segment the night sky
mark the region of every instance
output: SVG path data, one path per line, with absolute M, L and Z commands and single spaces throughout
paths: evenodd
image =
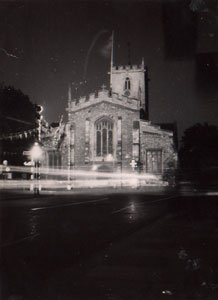
M 129 61 L 133 64 L 140 64 L 143 56 L 148 69 L 149 85 L 149 105 L 150 121 L 157 123 L 177 122 L 180 138 L 184 129 L 198 122 L 218 125 L 218 0 L 169 1 L 165 0 L 141 1 L 14 1 L 0 1 L 0 81 L 13 86 L 29 96 L 31 102 L 44 105 L 44 117 L 49 123 L 59 121 L 61 115 L 66 119 L 67 94 L 68 84 L 72 83 L 74 97 L 84 96 L 99 89 L 104 84 L 109 87 L 110 54 L 106 45 L 114 29 L 114 65 L 126 65 Z

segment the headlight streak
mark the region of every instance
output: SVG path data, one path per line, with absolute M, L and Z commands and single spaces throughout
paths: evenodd
M 72 170 L 71 169 L 70 174 L 73 177 L 80 177 L 78 176 L 85 177 L 96 177 L 97 179 L 104 178 L 130 178 L 133 180 L 137 179 L 158 180 L 160 179 L 160 176 L 148 173 L 138 174 L 130 172 L 121 172 L 123 173 L 117 172 L 112 173 L 106 172 L 99 172 L 84 170 L 86 171 L 80 170 Z M 67 176 L 69 173 L 69 170 L 65 169 L 61 169 L 51 168 L 41 167 L 40 169 L 40 173 L 44 175 L 61 176 Z M 30 169 L 32 168 L 27 167 L 15 166 L 9 166 L 11 172 L 26 173 L 30 174 L 34 171 Z
M 144 173 L 142 174 L 130 172 L 116 172 L 112 173 L 106 172 L 101 172 L 77 169 L 70 170 L 70 182 L 69 179 L 69 169 L 60 169 L 44 167 L 40 167 L 40 189 L 66 189 L 69 185 L 71 190 L 71 188 L 77 188 L 81 189 L 86 188 L 103 188 L 107 187 L 116 188 L 129 187 L 134 189 L 139 187 L 148 186 L 153 186 L 157 185 L 166 186 L 168 183 L 161 181 L 161 176 L 157 175 Z M 0 188 L 6 189 L 7 188 L 25 188 L 29 189 L 32 185 L 36 184 L 36 180 L 32 179 L 28 179 L 24 180 L 20 179 L 21 180 L 0 180 Z M 36 168 L 27 166 L 10 166 L 11 173 L 22 173 L 28 175 L 34 174 Z

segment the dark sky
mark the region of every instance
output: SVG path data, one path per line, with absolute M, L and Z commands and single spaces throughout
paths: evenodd
M 198 122 L 207 122 L 218 126 L 218 0 L 192 0 L 114 1 L 20 1 L 0 1 L 0 81 L 13 86 L 29 96 L 31 101 L 44 106 L 44 116 L 48 122 L 58 121 L 61 115 L 65 115 L 65 110 L 67 103 L 67 90 L 69 83 L 73 83 L 73 96 L 83 96 L 98 90 L 103 83 L 109 87 L 109 75 L 110 57 L 102 53 L 113 29 L 115 34 L 114 57 L 114 64 L 119 65 L 127 64 L 130 58 L 132 64 L 140 64 L 143 56 L 148 69 L 149 83 L 149 100 L 150 120 L 157 123 L 177 121 L 180 136 L 186 128 Z

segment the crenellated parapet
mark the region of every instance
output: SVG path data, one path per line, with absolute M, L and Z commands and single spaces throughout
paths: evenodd
M 114 66 L 112 67 L 112 71 L 113 73 L 117 72 L 116 73 L 120 71 L 122 72 L 125 71 L 131 71 L 129 70 L 134 71 L 134 70 L 137 71 L 145 71 L 144 64 L 140 64 L 142 65 L 132 65 L 118 66 Z
M 81 97 L 77 100 L 73 100 L 69 103 L 70 107 L 70 111 L 73 112 L 77 111 L 81 109 L 87 108 L 87 107 L 105 102 L 109 103 L 113 105 L 117 105 L 125 107 L 131 109 L 135 110 L 139 110 L 140 108 L 140 104 L 138 99 L 130 97 L 124 95 L 120 96 L 116 93 L 112 93 L 112 96 L 110 91 L 103 89 L 105 90 L 101 90 L 97 93 L 92 93 L 87 97 Z M 66 111 L 69 111 L 68 107 Z

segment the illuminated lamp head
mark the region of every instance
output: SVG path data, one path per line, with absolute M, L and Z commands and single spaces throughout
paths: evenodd
M 31 156 L 33 160 L 37 160 L 41 158 L 42 154 L 42 150 L 38 143 L 36 142 L 35 141 L 34 145 L 31 150 Z

